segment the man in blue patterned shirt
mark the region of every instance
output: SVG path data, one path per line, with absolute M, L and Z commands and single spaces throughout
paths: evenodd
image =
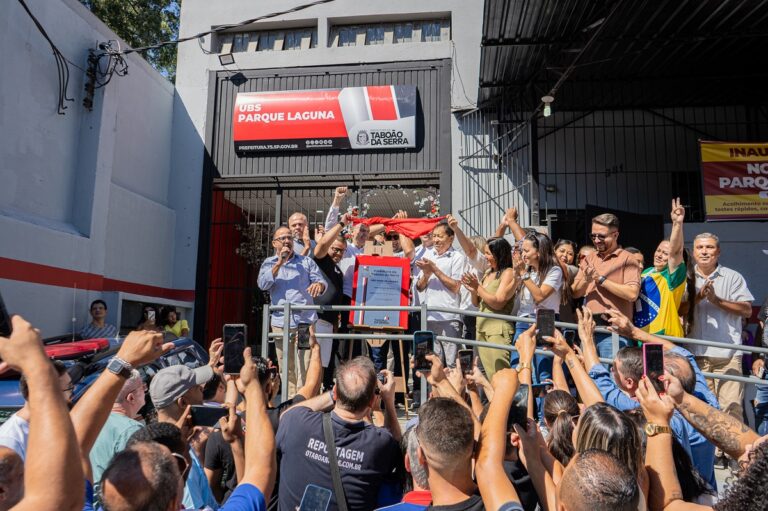
M 90 306 L 90 312 L 92 320 L 78 333 L 83 340 L 99 338 L 115 338 L 118 334 L 118 329 L 113 325 L 106 323 L 107 307 L 106 303 L 102 299 L 97 299 L 92 302 Z
M 275 250 L 275 255 L 266 259 L 260 269 L 257 282 L 260 289 L 269 292 L 272 306 L 281 306 L 287 302 L 293 305 L 314 305 L 314 299 L 324 293 L 328 286 L 319 267 L 312 258 L 299 255 L 294 252 L 294 241 L 290 230 L 286 227 L 280 227 L 275 232 L 272 243 Z M 293 311 L 290 318 L 285 318 L 282 310 L 272 311 L 270 324 L 274 333 L 282 333 L 285 327 L 290 330 L 288 366 L 288 389 L 289 397 L 293 396 L 303 384 L 309 361 L 309 350 L 297 350 L 296 333 L 300 323 L 310 323 L 310 334 L 314 336 L 314 324 L 317 320 L 316 311 Z M 283 346 L 281 340 L 277 340 L 276 345 L 278 360 L 283 361 Z

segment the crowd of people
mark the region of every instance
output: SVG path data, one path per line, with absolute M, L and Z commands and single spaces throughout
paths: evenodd
M 509 209 L 492 239 L 465 235 L 452 215 L 415 225 L 400 211 L 390 220 L 371 225 L 340 212 L 347 190 L 338 188 L 325 225 L 312 236 L 306 217 L 297 212 L 273 236 L 274 255 L 263 262 L 257 282 L 275 305 L 342 305 L 351 303 L 355 259 L 372 239 L 391 244 L 394 256 L 411 260 L 410 304 L 428 304 L 427 328 L 442 337 L 426 357 L 430 369 L 400 371 L 419 413 L 403 427 L 398 419 L 396 371 L 410 364 L 409 343 L 366 347 L 362 341 L 343 342 L 315 335 L 349 331 L 347 316 L 333 310 L 272 312 L 271 331 L 289 334 L 288 350 L 274 360 L 255 356 L 246 348 L 240 374 L 224 374 L 221 339 L 210 342 L 208 365 L 194 368 L 176 364 L 154 373 L 148 386 L 143 368 L 173 347 L 145 316 L 139 330 L 129 333 L 99 378 L 72 404 L 72 381 L 64 365 L 47 360 L 38 331 L 17 315 L 10 338 L 0 338 L 0 366 L 19 371 L 25 406 L 0 427 L 0 509 L 102 509 L 106 511 L 199 509 L 309 511 L 364 511 L 394 506 L 403 509 L 549 511 L 730 509 L 744 511 L 768 509 L 768 442 L 744 423 L 742 382 L 706 379 L 704 373 L 742 375 L 741 326 L 754 300 L 740 274 L 719 264 L 720 242 L 711 232 L 696 235 L 691 257 L 684 251 L 684 207 L 672 201 L 670 238 L 659 243 L 651 266 L 644 268 L 642 253 L 619 244 L 619 220 L 610 213 L 593 218 L 588 248 L 520 226 L 515 209 Z M 664 374 L 654 381 L 644 371 L 642 344 L 662 345 Z M 575 323 L 573 333 L 560 329 L 542 338 L 534 320 L 541 310 L 554 310 L 558 320 Z M 481 341 L 472 362 L 464 368 L 457 352 L 462 338 Z M 714 465 L 724 459 L 732 472 L 726 487 L 718 487 Z M 278 363 L 288 358 L 288 400 L 278 401 L 282 383 Z M 93 328 L 104 328 L 105 303 L 92 303 Z M 688 337 L 725 343 L 733 348 L 690 345 L 677 338 Z M 474 310 L 521 318 L 518 322 L 467 315 Z M 201 409 L 222 411 L 216 423 L 205 423 Z M 757 415 L 768 414 L 768 400 L 758 394 Z M 761 377 L 765 362 L 755 357 L 751 369 Z M 421 379 L 427 382 L 427 402 L 419 402 Z M 422 319 L 411 313 L 409 328 L 416 331 Z M 147 396 L 155 413 L 142 417 Z M 303 349 L 300 333 L 308 330 L 308 349 Z M 768 427 L 764 417 L 756 426 L 762 435 Z

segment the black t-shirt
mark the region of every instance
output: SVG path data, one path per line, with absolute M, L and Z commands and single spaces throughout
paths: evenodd
M 438 506 L 430 505 L 426 510 L 443 511 L 484 511 L 485 509 L 481 496 L 477 494 L 464 501 L 457 504 L 442 506 Z
M 331 412 L 331 420 L 342 482 L 350 511 L 368 511 L 377 507 L 379 491 L 383 484 L 390 484 L 399 476 L 398 471 L 402 464 L 402 457 L 398 444 L 387 430 L 362 422 L 346 422 Z M 280 458 L 279 510 L 284 511 L 294 511 L 298 508 L 305 489 L 309 483 L 334 491 L 322 426 L 323 412 L 315 412 L 305 407 L 297 407 L 288 411 L 282 416 L 276 437 L 277 451 Z M 327 511 L 337 510 L 336 498 L 333 494 Z
M 521 501 L 521 504 L 525 511 L 535 511 L 539 502 L 537 494 L 531 478 L 529 474 L 521 461 L 509 461 L 505 460 L 503 464 L 505 472 L 512 483 Z
M 315 261 L 326 279 L 328 286 L 323 294 L 314 299 L 314 305 L 341 305 L 343 297 L 343 273 L 329 255 L 322 258 L 314 258 Z M 334 312 L 324 312 L 318 313 L 319 318 L 336 325 L 339 313 L 339 311 Z
M 212 433 L 207 442 L 205 453 L 205 468 L 211 470 L 222 470 L 219 483 L 224 491 L 224 500 L 226 500 L 237 485 L 237 480 L 234 460 L 231 447 L 223 438 L 221 431 L 217 429 Z
M 304 396 L 299 393 L 292 398 L 280 403 L 274 408 L 268 409 L 267 413 L 274 432 L 277 433 L 280 417 L 283 412 L 295 404 L 299 403 L 306 400 Z

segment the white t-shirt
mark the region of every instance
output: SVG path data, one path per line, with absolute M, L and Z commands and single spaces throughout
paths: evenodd
M 14 450 L 25 462 L 26 450 L 29 433 L 29 422 L 19 416 L 16 412 L 0 427 L 0 446 L 4 446 Z
M 451 248 L 439 256 L 433 247 L 425 251 L 423 258 L 433 261 L 439 270 L 454 280 L 460 280 L 466 267 L 466 258 L 462 254 Z M 460 308 L 460 293 L 451 293 L 433 273 L 429 279 L 420 299 L 428 305 L 434 307 Z M 432 321 L 447 321 L 460 320 L 460 314 L 429 311 L 427 320 Z M 420 269 L 416 278 L 418 279 L 422 273 Z
M 338 264 L 339 269 L 343 272 L 343 294 L 351 298 L 352 294 L 356 256 L 363 253 L 363 249 L 360 249 L 348 242 L 344 256 Z
M 692 338 L 732 344 L 741 345 L 742 318 L 737 314 L 730 313 L 713 304 L 708 300 L 704 299 L 695 305 L 694 321 L 690 336 Z M 755 299 L 750 292 L 742 275 L 735 271 L 723 266 L 719 265 L 707 278 L 700 274 L 696 267 L 696 288 L 697 294 L 707 279 L 712 280 L 715 293 L 718 297 L 728 301 L 743 302 L 751 302 Z M 694 345 L 690 348 L 694 355 L 718 358 L 732 358 L 737 352 L 731 349 Z
M 539 281 L 538 272 L 531 271 L 531 281 L 539 287 L 546 285 L 554 289 L 553 293 L 539 304 L 536 304 L 530 291 L 523 285 L 519 303 L 519 309 L 517 315 L 521 317 L 531 316 L 535 316 L 537 309 L 551 309 L 559 312 L 561 297 L 561 291 L 563 280 L 563 275 L 562 270 L 559 265 L 554 265 L 549 271 L 541 283 Z

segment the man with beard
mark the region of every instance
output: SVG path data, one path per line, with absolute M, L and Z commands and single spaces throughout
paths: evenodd
M 580 268 L 572 285 L 573 296 L 577 298 L 585 297 L 584 304 L 592 313 L 597 326 L 609 326 L 608 321 L 600 316 L 615 308 L 628 317 L 632 317 L 634 306 L 640 291 L 640 269 L 631 254 L 621 248 L 618 243 L 619 235 L 619 219 L 609 212 L 593 217 L 590 236 L 596 251 L 585 258 L 580 264 Z M 595 333 L 595 340 L 600 358 L 610 358 L 614 357 L 611 335 L 606 333 Z M 619 337 L 619 348 L 629 345 L 628 340 Z

